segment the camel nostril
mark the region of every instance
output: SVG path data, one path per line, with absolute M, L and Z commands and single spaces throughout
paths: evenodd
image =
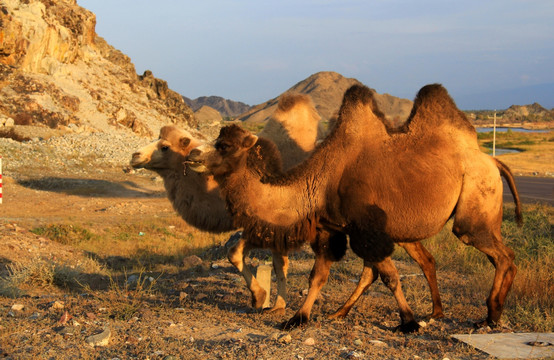
M 192 151 L 191 149 L 190 156 L 193 157 L 197 157 L 201 155 L 202 153 L 202 151 L 198 149 L 193 149 Z

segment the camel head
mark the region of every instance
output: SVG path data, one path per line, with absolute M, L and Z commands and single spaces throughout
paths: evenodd
M 130 164 L 133 168 L 145 168 L 159 173 L 165 170 L 172 170 L 184 168 L 184 163 L 191 150 L 203 143 L 196 139 L 187 131 L 178 128 L 174 126 L 163 126 L 160 131 L 160 135 L 158 140 L 144 147 L 133 154 Z
M 258 137 L 243 129 L 239 126 L 234 124 L 222 128 L 218 137 L 213 146 L 209 146 L 205 145 L 192 150 L 187 162 L 192 170 L 199 172 L 208 172 L 215 176 L 224 176 L 237 171 L 242 168 L 247 166 L 247 159 L 249 155 L 249 151 L 258 141 Z

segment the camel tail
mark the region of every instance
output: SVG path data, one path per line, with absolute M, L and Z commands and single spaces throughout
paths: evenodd
M 513 175 L 511 171 L 508 166 L 499 160 L 494 158 L 501 175 L 505 178 L 508 184 L 514 198 L 515 206 L 516 204 L 515 210 L 516 222 L 520 228 L 523 224 L 523 219 L 521 209 L 521 204 L 518 192 L 515 183 Z

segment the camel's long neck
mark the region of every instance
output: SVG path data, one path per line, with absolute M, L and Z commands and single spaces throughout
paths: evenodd
M 342 172 L 344 165 L 341 161 L 340 151 L 341 143 L 330 143 L 317 149 L 308 160 L 297 167 L 289 171 L 285 176 L 265 182 L 261 181 L 259 176 L 246 168 L 223 179 L 219 179 L 224 196 L 233 215 L 241 214 L 250 217 L 255 217 L 259 220 L 273 225 L 290 226 L 305 219 L 314 214 L 326 213 L 326 199 L 328 190 L 338 188 L 338 179 L 337 174 Z M 241 227 L 245 224 L 236 224 Z M 334 146 L 338 146 L 335 152 Z
M 185 173 L 182 168 L 165 172 L 159 175 L 163 178 L 168 197 L 174 208 L 187 223 L 201 230 L 218 233 L 233 230 L 232 220 L 225 206 L 225 202 L 221 199 L 219 190 L 214 181 L 200 174 L 194 172 L 190 170 Z

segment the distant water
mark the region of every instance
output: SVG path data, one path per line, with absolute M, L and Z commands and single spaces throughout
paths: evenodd
M 519 153 L 523 151 L 516 149 L 512 149 L 498 148 L 498 146 L 495 150 L 495 154 L 496 156 L 506 154 L 515 153 Z M 491 155 L 492 155 L 492 148 L 487 148 L 488 150 L 488 154 Z
M 498 132 L 507 132 L 508 130 L 509 129 L 514 132 L 538 133 L 545 133 L 550 131 L 552 130 L 544 129 L 529 129 L 514 127 L 516 128 L 502 127 L 497 127 L 496 130 Z M 491 132 L 493 131 L 493 127 L 476 127 L 476 131 L 480 133 Z

